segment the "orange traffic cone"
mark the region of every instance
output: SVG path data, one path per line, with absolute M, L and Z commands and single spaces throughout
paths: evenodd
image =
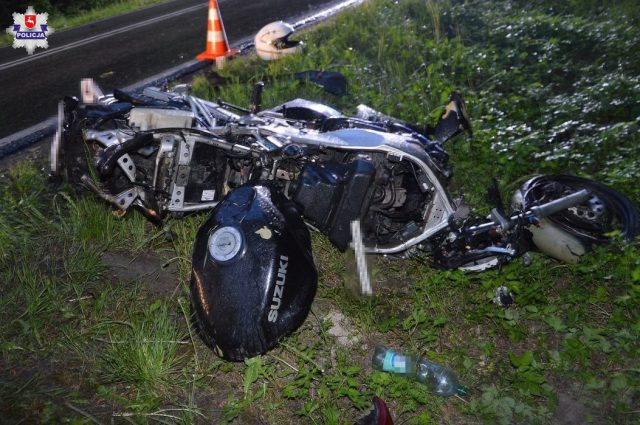
M 237 49 L 229 49 L 227 38 L 221 18 L 218 5 L 216 0 L 210 0 L 208 14 L 208 24 L 206 50 L 202 53 L 196 56 L 196 59 L 201 60 L 209 60 L 225 58 L 234 55 L 238 53 Z

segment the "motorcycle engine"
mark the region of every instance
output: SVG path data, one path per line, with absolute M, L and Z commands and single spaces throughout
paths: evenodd
M 375 174 L 375 168 L 372 162 L 361 159 L 357 159 L 348 163 L 327 162 L 306 164 L 301 173 L 293 199 L 302 209 L 305 216 L 311 223 L 322 231 L 328 234 L 329 238 L 340 250 L 344 251 L 351 240 L 350 227 L 350 222 L 359 218 L 369 205 L 365 201 L 370 198 L 371 183 Z

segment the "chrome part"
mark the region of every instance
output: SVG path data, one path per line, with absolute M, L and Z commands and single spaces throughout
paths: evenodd
M 496 257 L 488 257 L 481 260 L 476 261 L 475 263 L 470 265 L 466 265 L 458 267 L 459 270 L 475 272 L 479 272 L 495 267 L 499 264 L 499 259 Z
M 508 255 L 513 256 L 517 253 L 516 252 L 515 250 L 509 247 L 504 247 L 490 246 L 480 250 L 476 250 L 473 252 L 480 252 L 478 253 L 487 252 L 496 253 Z
M 569 208 L 577 206 L 588 199 L 592 195 L 585 189 L 581 190 L 551 201 L 544 204 L 531 207 L 531 211 L 539 218 L 549 216 Z
M 502 231 L 507 231 L 511 229 L 514 225 L 513 221 L 510 220 L 506 217 L 496 208 L 492 208 L 490 214 L 490 218 L 495 224 L 499 225 Z
M 206 203 L 190 204 L 186 205 L 181 208 L 176 208 L 170 209 L 170 211 L 175 212 L 191 212 L 211 209 L 215 207 L 218 203 L 219 202 L 208 202 L 210 203 Z
M 192 111 L 195 116 L 201 117 L 205 125 L 205 128 L 209 129 L 216 126 L 216 119 L 211 113 L 205 106 L 201 100 L 193 96 L 189 96 L 188 100 L 191 106 Z
M 606 208 L 604 204 L 598 196 L 592 194 L 588 200 L 586 205 L 577 205 L 568 209 L 573 213 L 573 214 L 584 220 L 592 221 L 596 221 L 602 216 L 606 213 Z

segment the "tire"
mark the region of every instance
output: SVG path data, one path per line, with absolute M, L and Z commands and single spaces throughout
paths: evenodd
M 569 175 L 542 175 L 534 178 L 525 183 L 520 189 L 521 197 L 525 209 L 551 201 L 565 195 L 584 189 L 588 190 L 591 194 L 589 200 L 581 204 L 547 217 L 549 221 L 564 231 L 576 237 L 588 245 L 595 243 L 606 243 L 610 239 L 608 234 L 618 231 L 627 240 L 633 240 L 640 232 L 640 211 L 627 197 L 614 189 L 596 181 Z
M 90 164 L 94 160 L 95 154 L 97 150 L 97 146 L 93 144 L 88 144 L 80 138 L 73 138 L 69 137 L 70 140 L 66 140 L 61 154 L 63 167 L 62 171 L 66 178 L 66 180 L 77 193 L 82 193 L 88 190 L 80 178 L 85 174 L 89 176 L 94 175 L 93 168 Z
M 62 174 L 65 176 L 68 183 L 77 193 L 92 192 L 82 180 L 82 176 L 86 175 L 90 177 L 97 183 L 111 193 L 116 194 L 121 192 L 131 187 L 130 182 L 122 170 L 118 167 L 115 168 L 112 176 L 105 180 L 100 181 L 97 170 L 95 165 L 96 159 L 104 150 L 97 141 L 93 140 L 83 141 L 81 130 L 77 130 L 74 132 L 69 132 L 64 143 L 61 153 Z

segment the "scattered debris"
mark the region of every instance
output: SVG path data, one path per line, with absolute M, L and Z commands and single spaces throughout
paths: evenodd
M 341 96 L 347 94 L 347 81 L 345 76 L 339 72 L 329 71 L 309 70 L 295 73 L 295 78 L 300 81 L 313 83 L 322 88 L 328 92 L 337 96 Z
M 354 425 L 393 425 L 393 420 L 390 413 L 388 408 L 383 400 L 376 396 L 374 396 L 372 402 L 373 402 L 371 410 L 357 421 Z
M 462 397 L 468 394 L 468 389 L 459 383 L 457 376 L 452 370 L 442 365 L 433 362 L 424 357 L 402 354 L 382 345 L 377 345 L 372 358 L 372 369 L 397 374 L 412 379 L 425 385 L 434 394 L 445 397 L 452 396 Z
M 514 298 L 512 294 L 507 287 L 503 286 L 499 286 L 495 292 L 495 296 L 493 300 L 494 303 L 502 307 L 507 308 L 514 302 Z

